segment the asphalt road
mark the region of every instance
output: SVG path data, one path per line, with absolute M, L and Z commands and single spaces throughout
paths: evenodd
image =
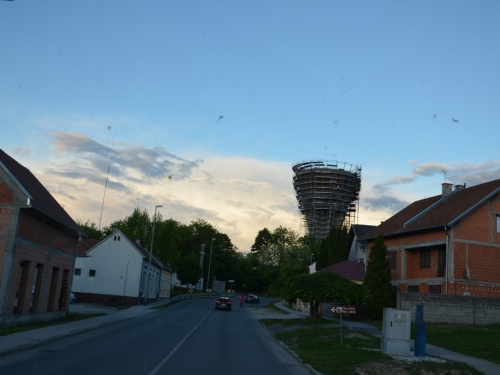
M 263 328 L 247 306 L 241 307 L 235 297 L 232 311 L 215 311 L 213 299 L 196 299 L 184 301 L 163 310 L 155 311 L 148 315 L 132 319 L 94 330 L 54 341 L 0 358 L 0 374 L 93 374 L 147 375 L 162 374 L 274 374 L 309 374 L 308 370 L 300 363 Z

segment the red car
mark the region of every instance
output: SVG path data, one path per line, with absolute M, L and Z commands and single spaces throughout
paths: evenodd
M 227 297 L 219 297 L 216 301 L 215 308 L 216 310 L 223 309 L 231 311 L 232 303 L 232 301 Z

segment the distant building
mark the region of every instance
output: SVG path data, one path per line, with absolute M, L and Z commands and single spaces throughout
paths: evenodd
M 79 238 L 85 235 L 81 229 L 31 172 L 0 149 L 0 324 L 16 324 L 40 320 L 47 320 L 64 316 L 68 309 L 76 254 Z

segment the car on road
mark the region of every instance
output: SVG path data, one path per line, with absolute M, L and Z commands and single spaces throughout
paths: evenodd
M 231 299 L 227 297 L 219 297 L 216 301 L 215 308 L 216 310 L 223 309 L 231 311 L 232 303 Z
M 256 295 L 250 294 L 246 296 L 245 301 L 247 303 L 256 304 L 260 302 L 260 300 L 258 296 Z

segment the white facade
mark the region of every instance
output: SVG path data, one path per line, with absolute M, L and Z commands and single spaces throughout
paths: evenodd
M 149 259 L 146 255 L 138 249 L 138 245 L 129 240 L 121 231 L 117 230 L 113 234 L 97 244 L 83 255 L 76 258 L 72 292 L 99 294 L 132 297 L 144 296 L 146 284 L 145 278 Z M 161 269 L 152 262 L 149 274 L 149 298 L 155 298 L 159 291 Z

